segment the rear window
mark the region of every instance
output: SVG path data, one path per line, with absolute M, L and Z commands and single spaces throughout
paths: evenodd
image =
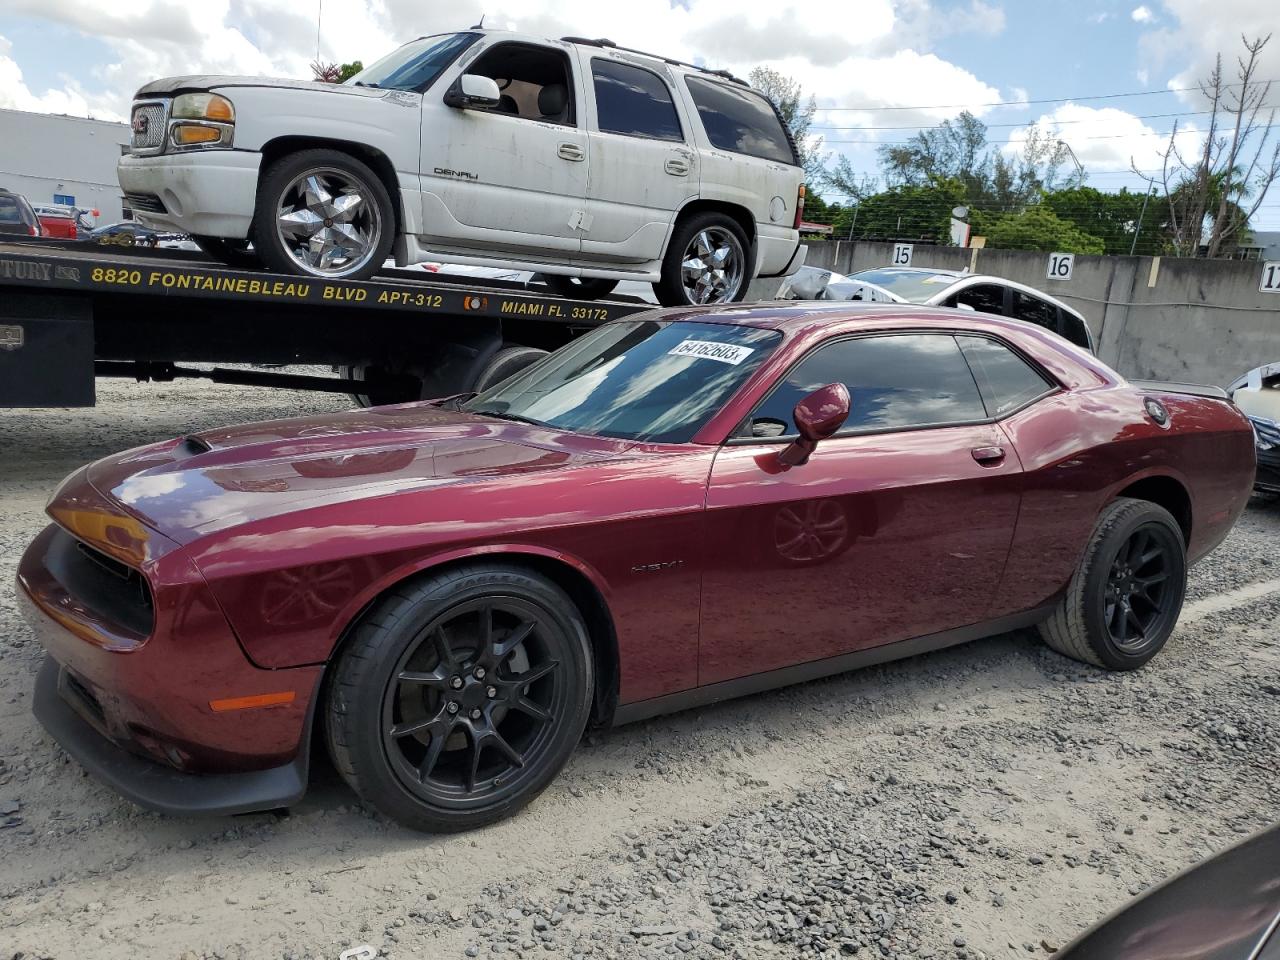
M 797 165 L 797 159 L 786 131 L 772 105 L 759 94 L 744 88 L 737 88 L 689 76 L 686 83 L 695 104 L 708 139 L 714 147 L 791 165 Z
M 29 224 L 32 218 L 25 213 L 21 202 L 14 196 L 0 196 L 0 223 L 17 224 Z

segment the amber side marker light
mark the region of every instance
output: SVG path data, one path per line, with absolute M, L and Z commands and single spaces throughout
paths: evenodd
M 211 700 L 208 705 L 215 712 L 226 712 L 288 704 L 295 700 L 295 691 L 279 692 L 225 699 Z

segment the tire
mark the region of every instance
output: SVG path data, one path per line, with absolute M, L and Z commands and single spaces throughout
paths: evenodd
M 250 241 L 203 236 L 192 236 L 192 239 L 201 250 L 214 260 L 234 268 L 259 268 L 263 265 L 255 252 L 247 249 Z
M 347 642 L 330 669 L 325 706 L 325 729 L 332 762 L 354 791 L 382 814 L 406 826 L 423 831 L 450 832 L 471 829 L 508 817 L 533 800 L 560 771 L 583 733 L 592 703 L 593 665 L 587 629 L 573 601 L 553 583 L 517 565 L 477 563 L 404 583 L 373 605 L 351 629 Z M 487 645 L 480 627 L 486 611 L 491 628 Z M 521 757 L 523 765 L 514 762 L 508 749 Z M 497 730 L 505 748 L 490 733 Z
M 260 178 L 252 231 L 254 246 L 266 267 L 275 272 L 324 279 L 364 280 L 381 268 L 390 251 L 396 232 L 394 208 L 385 185 L 366 164 L 347 154 L 332 149 L 308 149 L 283 157 L 267 167 Z M 294 248 L 301 248 L 308 236 L 338 243 L 338 255 L 327 261 L 315 253 L 295 254 Z M 307 195 L 301 187 L 310 176 L 320 189 Z M 294 227 L 281 227 L 278 217 L 287 210 Z M 358 197 L 357 202 L 339 202 L 350 196 Z M 364 241 L 357 245 L 353 238 Z
M 512 345 L 501 348 L 490 360 L 477 377 L 472 389 L 477 393 L 485 391 L 507 379 L 546 356 L 548 351 L 531 347 Z
M 583 300 L 595 300 L 609 295 L 616 287 L 619 281 L 600 278 L 583 278 L 553 275 L 544 275 L 543 280 L 546 286 L 559 295 L 568 298 Z
M 745 298 L 754 267 L 754 253 L 742 228 L 733 218 L 721 213 L 707 212 L 695 214 L 677 224 L 664 255 L 660 279 L 653 287 L 657 300 L 664 306 L 684 306 L 739 302 Z M 684 262 L 695 252 L 690 246 L 704 232 L 715 241 L 711 246 L 719 250 L 722 244 L 731 248 L 730 253 L 736 260 L 736 274 L 732 277 L 723 277 L 726 287 L 718 293 L 709 287 L 706 299 L 699 299 L 695 289 L 685 288 Z M 714 269 L 703 273 L 714 276 Z
M 1133 670 L 1144 665 L 1162 649 L 1175 626 L 1185 596 L 1187 565 L 1183 534 L 1172 514 L 1154 503 L 1121 497 L 1106 507 L 1098 519 L 1079 566 L 1057 608 L 1039 628 L 1043 640 L 1054 650 L 1076 660 L 1115 671 Z M 1161 579 L 1130 595 L 1130 583 L 1144 584 L 1159 575 Z M 1159 550 L 1158 565 L 1155 559 L 1142 562 L 1137 555 L 1148 556 L 1152 550 Z M 1128 644 L 1116 635 L 1129 634 Z

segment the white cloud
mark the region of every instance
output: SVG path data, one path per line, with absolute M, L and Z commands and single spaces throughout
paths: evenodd
M 1135 8 L 1131 13 L 1131 17 L 1134 22 L 1141 23 L 1148 23 L 1154 21 L 1154 15 L 1150 8 L 1144 5 Z
M 1140 45 L 1140 52 L 1147 66 L 1154 71 L 1175 70 L 1168 82 L 1172 88 L 1193 88 L 1208 75 L 1218 54 L 1222 54 L 1227 81 L 1235 81 L 1234 68 L 1237 56 L 1244 52 L 1240 37 L 1254 38 L 1267 36 L 1275 30 L 1276 10 L 1273 3 L 1248 0 L 1163 0 L 1166 26 L 1144 33 Z M 1259 60 L 1257 76 L 1264 79 L 1280 77 L 1280 37 L 1275 37 L 1265 48 Z M 1181 94 L 1182 101 L 1200 108 L 1204 100 L 1196 91 Z
M 1133 114 L 1117 108 L 1095 108 L 1067 102 L 1036 120 L 1038 128 L 1066 142 L 1089 172 L 1126 171 L 1134 164 L 1139 170 L 1156 170 L 1161 166 L 1162 156 L 1168 145 L 1169 135 L 1155 130 Z M 1193 152 L 1201 141 L 1201 135 L 1192 124 L 1179 128 L 1178 146 L 1184 153 Z M 1007 152 L 1017 152 L 1026 137 L 1026 130 L 1016 130 L 1005 147 Z
M 33 93 L 24 80 L 22 70 L 14 59 L 10 57 L 12 42 L 0 35 L 0 107 L 33 112 L 87 116 L 108 120 L 121 120 L 124 116 L 117 112 L 107 103 L 87 96 L 71 78 L 63 78 L 65 86 L 60 89 L 50 89 L 41 94 Z

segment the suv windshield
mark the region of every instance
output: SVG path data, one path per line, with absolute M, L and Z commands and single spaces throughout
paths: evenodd
M 726 402 L 783 338 L 775 331 L 739 326 L 681 321 L 633 320 L 603 325 L 519 374 L 462 404 L 462 410 L 604 437 L 674 443 L 688 443 L 700 427 Z
M 461 51 L 477 40 L 478 34 L 462 33 L 425 37 L 405 44 L 346 81 L 346 85 L 375 87 L 415 92 L 424 92 Z
M 849 276 L 848 281 L 869 283 L 880 287 L 907 302 L 916 303 L 923 303 L 944 288 L 956 282 L 957 276 L 926 270 L 895 269 L 866 270 Z

